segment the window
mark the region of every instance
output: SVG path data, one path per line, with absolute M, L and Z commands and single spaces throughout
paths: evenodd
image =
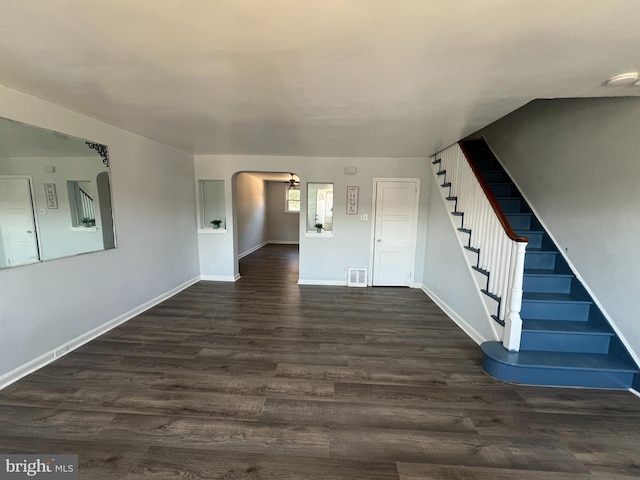
M 320 230 L 326 232 L 333 232 L 333 183 L 308 183 L 307 194 L 308 192 L 307 207 L 307 231 L 311 232 L 319 230 L 317 225 L 321 224 L 322 226 Z
M 285 212 L 290 213 L 300 213 L 300 191 L 299 187 L 292 188 L 285 184 Z

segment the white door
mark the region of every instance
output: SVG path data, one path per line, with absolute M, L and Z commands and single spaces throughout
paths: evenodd
M 373 268 L 372 282 L 374 286 L 413 286 L 416 243 L 418 198 L 419 192 L 419 179 L 408 179 L 406 180 L 376 180 L 374 185 L 375 199 L 374 241 Z
M 0 178 L 0 266 L 13 266 L 37 262 L 39 258 L 33 211 L 30 182 L 27 178 L 6 178 Z

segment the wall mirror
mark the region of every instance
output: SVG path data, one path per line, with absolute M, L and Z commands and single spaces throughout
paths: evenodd
M 112 209 L 108 151 L 106 146 L 0 117 L 0 268 L 12 267 L 81 254 L 115 248 L 116 242 Z

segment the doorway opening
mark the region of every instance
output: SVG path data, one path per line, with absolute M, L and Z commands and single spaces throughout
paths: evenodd
M 30 177 L 2 175 L 0 179 L 0 268 L 22 265 L 39 262 L 41 258 L 34 207 L 33 191 Z
M 278 275 L 295 283 L 298 281 L 300 222 L 300 208 L 301 202 L 300 179 L 294 172 L 271 172 L 245 171 L 236 173 L 232 179 L 232 195 L 234 231 L 235 272 L 242 278 L 254 272 L 262 271 L 260 266 L 270 258 L 274 265 L 272 276 Z M 254 260 L 258 266 L 256 270 L 252 266 Z

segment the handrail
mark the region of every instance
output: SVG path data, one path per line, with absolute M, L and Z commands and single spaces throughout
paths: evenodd
M 89 198 L 88 199 L 92 202 L 93 202 L 93 198 L 84 190 L 80 187 L 78 187 L 79 192 L 84 196 Z
M 521 236 L 515 233 L 498 202 L 479 169 L 473 160 L 471 155 L 462 141 L 459 144 L 459 145 L 476 178 L 478 181 L 501 224 L 507 236 L 512 240 L 516 242 L 523 243 L 529 242 L 529 238 Z

